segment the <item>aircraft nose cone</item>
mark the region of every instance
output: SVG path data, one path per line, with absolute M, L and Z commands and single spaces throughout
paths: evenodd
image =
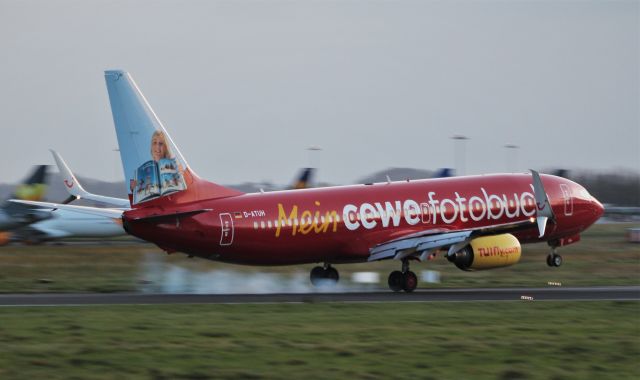
M 591 209 L 594 216 L 594 221 L 597 221 L 604 213 L 604 208 L 602 204 L 594 197 L 592 195 L 591 205 Z

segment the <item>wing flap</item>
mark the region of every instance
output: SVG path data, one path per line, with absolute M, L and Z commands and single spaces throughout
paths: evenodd
M 443 233 L 414 237 L 406 239 L 400 239 L 378 245 L 370 250 L 370 256 L 367 261 L 376 261 L 386 259 L 400 255 L 407 251 L 412 251 L 418 255 L 425 251 L 447 246 L 465 241 L 470 237 L 473 231 L 469 230 L 467 231 L 460 231 Z M 401 258 L 409 256 L 414 253 L 404 254 Z
M 370 249 L 370 255 L 367 261 L 375 261 L 393 258 L 398 260 L 406 258 L 410 256 L 425 257 L 430 253 L 441 248 L 450 248 L 448 254 L 449 255 L 460 249 L 464 248 L 473 238 L 486 235 L 503 233 L 507 233 L 530 227 L 535 226 L 536 220 L 526 219 L 528 220 L 507 223 L 486 227 L 456 231 L 444 232 L 441 230 L 433 230 L 410 234 L 387 242 L 382 243 Z

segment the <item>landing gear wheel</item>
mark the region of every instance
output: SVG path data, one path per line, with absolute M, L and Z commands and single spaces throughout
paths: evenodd
M 563 261 L 562 256 L 555 254 L 552 253 L 547 256 L 547 265 L 551 267 L 558 267 L 562 265 Z
M 311 270 L 310 275 L 310 280 L 312 284 L 314 287 L 318 287 L 321 283 L 324 276 L 325 271 L 323 267 L 317 266 Z
M 416 276 L 414 272 L 409 271 L 403 274 L 403 290 L 408 293 L 412 292 L 416 289 L 418 282 L 417 276 Z
M 404 280 L 404 276 L 402 272 L 398 271 L 395 271 L 391 272 L 388 278 L 388 284 L 390 289 L 394 292 L 399 292 L 403 290 Z
M 314 287 L 320 287 L 324 286 L 328 287 L 333 286 L 338 282 L 339 278 L 339 274 L 337 270 L 331 266 L 327 265 L 326 267 L 317 266 L 312 269 L 310 273 L 310 281 Z
M 339 275 L 338 271 L 335 268 L 331 267 L 327 267 L 329 268 L 325 269 L 325 279 L 327 279 L 333 282 L 333 283 L 337 283 L 339 280 Z

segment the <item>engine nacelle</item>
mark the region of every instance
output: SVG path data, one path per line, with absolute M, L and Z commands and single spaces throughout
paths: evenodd
M 515 264 L 520 260 L 521 254 L 521 246 L 516 237 L 510 234 L 503 234 L 499 235 L 482 237 L 474 239 L 466 247 L 450 256 L 448 256 L 449 261 L 453 262 L 459 269 L 467 271 L 490 269 L 509 266 Z

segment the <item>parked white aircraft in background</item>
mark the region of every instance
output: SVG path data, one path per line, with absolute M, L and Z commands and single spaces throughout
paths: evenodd
M 50 208 L 37 210 L 42 214 L 46 214 L 50 216 L 44 220 L 33 223 L 28 226 L 16 231 L 17 240 L 34 243 L 72 237 L 93 238 L 113 237 L 126 235 L 120 218 L 112 218 L 56 208 L 53 203 Z M 89 193 L 83 188 L 59 154 L 51 150 L 62 177 L 64 185 L 70 196 L 65 203 L 78 199 L 85 199 L 109 205 L 117 209 L 125 210 L 130 208 L 130 203 L 128 199 L 108 197 Z

